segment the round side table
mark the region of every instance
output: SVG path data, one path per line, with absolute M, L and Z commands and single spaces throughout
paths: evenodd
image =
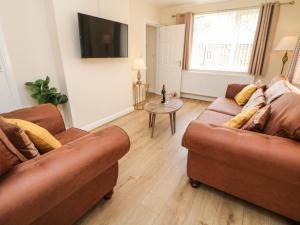
M 155 136 L 154 135 L 155 123 L 157 113 L 158 114 L 169 114 L 170 119 L 171 131 L 171 132 L 173 136 L 176 132 L 176 112 L 182 108 L 183 104 L 183 102 L 179 99 L 172 99 L 165 103 L 160 103 L 160 101 L 156 101 L 147 103 L 144 107 L 144 110 L 148 112 L 149 114 L 149 128 L 152 128 L 151 137 Z

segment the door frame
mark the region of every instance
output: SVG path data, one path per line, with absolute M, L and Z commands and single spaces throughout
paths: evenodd
M 7 82 L 10 90 L 13 97 L 12 101 L 13 101 L 14 108 L 19 108 L 22 106 L 21 103 L 16 81 L 13 74 L 12 65 L 9 56 L 3 31 L 0 23 L 0 58 L 2 65 L 4 68 L 4 75 Z
M 159 44 L 159 39 L 160 35 L 159 34 L 161 25 L 152 21 L 146 21 L 145 26 L 146 34 L 147 35 L 147 26 L 155 27 L 157 31 L 156 44 L 156 65 L 155 72 L 156 70 L 155 78 L 156 82 L 155 87 L 155 93 L 159 95 L 160 94 L 159 85 L 158 78 L 159 80 L 159 73 L 158 75 L 159 69 L 158 65 L 159 61 L 159 49 L 160 51 Z M 145 37 L 145 46 L 146 52 L 147 50 L 147 46 L 146 48 L 147 42 L 147 37 L 146 35 Z M 147 60 L 146 55 L 147 57 L 147 52 L 145 54 L 146 61 Z M 147 77 L 146 78 L 147 80 Z

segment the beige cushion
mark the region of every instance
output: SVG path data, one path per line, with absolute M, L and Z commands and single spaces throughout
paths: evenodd
M 289 81 L 285 80 L 279 80 L 266 90 L 265 95 L 266 99 L 266 103 L 269 104 L 284 94 L 289 93 L 295 92 L 296 93 L 300 93 L 299 89 L 292 85 Z
M 266 104 L 266 100 L 264 94 L 264 92 L 262 88 L 257 89 L 256 91 L 251 97 L 247 103 L 242 109 L 242 113 L 243 112 L 249 109 L 250 108 L 257 106 L 260 108 L 264 107 Z

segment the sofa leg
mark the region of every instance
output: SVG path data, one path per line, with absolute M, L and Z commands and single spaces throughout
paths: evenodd
M 193 188 L 199 188 L 201 186 L 201 182 L 198 181 L 191 178 L 190 179 L 189 181 L 191 185 Z
M 113 190 L 112 190 L 106 194 L 103 198 L 106 200 L 110 200 L 113 194 Z

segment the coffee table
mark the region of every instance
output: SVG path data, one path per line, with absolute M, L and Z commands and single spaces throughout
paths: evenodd
M 171 131 L 171 132 L 173 136 L 176 132 L 176 112 L 181 109 L 182 105 L 183 107 L 183 102 L 179 99 L 172 99 L 165 103 L 161 103 L 159 99 L 159 101 L 153 101 L 148 103 L 144 106 L 144 110 L 148 112 L 149 112 L 149 128 L 152 128 L 151 137 L 155 136 L 154 135 L 155 123 L 157 113 L 158 114 L 169 114 L 170 119 Z

